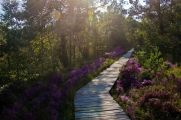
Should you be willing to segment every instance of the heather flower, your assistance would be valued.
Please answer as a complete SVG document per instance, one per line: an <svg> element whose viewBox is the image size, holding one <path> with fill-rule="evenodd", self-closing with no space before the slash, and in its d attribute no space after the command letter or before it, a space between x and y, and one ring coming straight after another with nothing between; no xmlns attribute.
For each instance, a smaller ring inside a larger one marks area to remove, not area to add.
<svg viewBox="0 0 181 120"><path fill-rule="evenodd" d="M131 118L133 120L135 120L135 115L134 110L132 106L128 106L126 111Z"/></svg>
<svg viewBox="0 0 181 120"><path fill-rule="evenodd" d="M84 65L81 69L82 73L85 75L87 75L89 72L89 66L87 64L85 67Z"/></svg>
<svg viewBox="0 0 181 120"><path fill-rule="evenodd" d="M77 79L83 76L83 74L81 68L79 69L75 69L70 72L68 77L69 79L72 78L77 78Z"/></svg>
<svg viewBox="0 0 181 120"><path fill-rule="evenodd" d="M25 90L24 95L25 100L31 99L35 96L39 94L37 93L41 93L39 92L43 91L44 86L40 83L38 83Z"/></svg>
<svg viewBox="0 0 181 120"><path fill-rule="evenodd" d="M131 88L138 88L142 87L141 82L139 80L135 79L131 79Z"/></svg>
<svg viewBox="0 0 181 120"><path fill-rule="evenodd" d="M156 109L160 109L162 105L162 103L160 99L156 98L150 98L148 101L148 105Z"/></svg>
<svg viewBox="0 0 181 120"><path fill-rule="evenodd" d="M120 72L120 77L122 82L122 86L124 90L124 92L126 92L131 88L139 88L145 86L153 84L151 83L153 82L149 80L145 80L142 82L140 81L138 75L141 73L142 69L140 65L136 59L130 59Z"/></svg>
<svg viewBox="0 0 181 120"><path fill-rule="evenodd" d="M75 70L70 71L68 78L72 78L72 77L76 76L79 71L78 69L73 69Z"/></svg>
<svg viewBox="0 0 181 120"><path fill-rule="evenodd" d="M118 93L123 93L124 91L122 86L118 86L117 85L116 90Z"/></svg>
<svg viewBox="0 0 181 120"><path fill-rule="evenodd" d="M133 64L137 64L136 60L134 58L130 58L132 59L129 59L127 63L128 65Z"/></svg>
<svg viewBox="0 0 181 120"><path fill-rule="evenodd" d="M147 93L142 97L140 98L139 103L140 106L144 106L145 104L149 102L149 100L153 98L157 98L163 100L168 100L170 98L170 94L169 93L164 91L163 92L159 92L155 91L157 92L151 92Z"/></svg>
<svg viewBox="0 0 181 120"><path fill-rule="evenodd" d="M139 63L134 59L130 59L130 61L129 59L125 67L125 69L126 71L131 72L136 74L141 72L141 67Z"/></svg>
<svg viewBox="0 0 181 120"><path fill-rule="evenodd" d="M128 96L123 96L125 95L121 96L120 97L121 101L124 102L128 102L129 100Z"/></svg>
<svg viewBox="0 0 181 120"><path fill-rule="evenodd" d="M154 83L150 80L143 80L143 82L141 82L141 85L144 86L148 86L153 84Z"/></svg>
<svg viewBox="0 0 181 120"><path fill-rule="evenodd" d="M37 119L36 117L37 111L39 115L39 109L41 109L43 113L46 112L49 119L54 120L58 119L60 107L65 101L70 92L80 81L82 77L84 77L92 72L94 72L101 67L105 60L105 58L100 58L95 60L92 64L86 65L80 68L72 70L69 74L67 79L68 79L64 85L64 87L60 89L59 87L62 83L62 78L60 74L56 73L52 75L49 79L47 84L41 83L43 82L38 82L25 90L22 97L13 105L8 108L5 108L1 114L1 118L9 120L12 119L18 119L19 116L24 119L28 119L32 120ZM123 49L119 48L116 48L115 50L111 52L111 56L109 57L116 57L123 53ZM31 109L28 108L29 104L31 107ZM46 106L46 109L41 108ZM18 114L21 113L21 115Z"/></svg>
<svg viewBox="0 0 181 120"><path fill-rule="evenodd" d="M96 71L103 63L105 60L104 58L98 58L100 59L96 59L92 64L88 65L86 65L78 69L75 69L73 70L69 73L67 83L66 81L64 89L70 89L74 87L72 86L74 86L78 83L81 78L87 75L92 72Z"/></svg>
<svg viewBox="0 0 181 120"><path fill-rule="evenodd" d="M48 83L49 85L52 84L61 84L62 80L62 76L60 74L56 73L52 75L49 79Z"/></svg>
<svg viewBox="0 0 181 120"><path fill-rule="evenodd" d="M116 82L116 84L117 86L122 85L122 81L118 79Z"/></svg>
<svg viewBox="0 0 181 120"><path fill-rule="evenodd" d="M180 115L181 118L181 111L178 111L180 110L176 107L170 102L164 102L162 105L162 109L163 111L168 113L174 117L175 116Z"/></svg>
<svg viewBox="0 0 181 120"><path fill-rule="evenodd" d="M44 93L42 93L42 94L36 97L31 101L32 109L36 109L40 107L41 104L46 102L48 100L48 96Z"/></svg>

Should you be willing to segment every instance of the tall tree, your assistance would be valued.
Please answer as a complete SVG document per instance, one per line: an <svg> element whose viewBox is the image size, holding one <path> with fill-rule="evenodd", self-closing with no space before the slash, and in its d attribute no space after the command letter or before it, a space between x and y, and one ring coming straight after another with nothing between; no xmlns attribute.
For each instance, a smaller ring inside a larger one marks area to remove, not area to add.
<svg viewBox="0 0 181 120"><path fill-rule="evenodd" d="M1 20L3 24L4 27L3 28L4 32L6 33L4 37L4 41L6 41L4 46L4 50L6 55L5 59L7 62L7 66L6 70L10 78L10 74L8 73L16 73L16 78L19 79L19 75L20 63L19 58L20 60L19 51L22 44L21 33L21 23L19 20L19 11L18 6L19 8L19 2L15 0L3 0L2 5L3 14L1 14Z"/></svg>

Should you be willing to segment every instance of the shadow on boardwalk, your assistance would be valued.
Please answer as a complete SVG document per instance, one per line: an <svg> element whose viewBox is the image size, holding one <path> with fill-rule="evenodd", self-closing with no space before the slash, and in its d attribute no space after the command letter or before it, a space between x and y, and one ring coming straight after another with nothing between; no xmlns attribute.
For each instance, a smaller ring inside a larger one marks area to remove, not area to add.
<svg viewBox="0 0 181 120"><path fill-rule="evenodd" d="M132 52L135 50L133 49L124 54L124 55L117 61L108 68L102 72L101 72L99 76L94 79L85 86L78 91L77 92L75 96L74 102L75 108L75 119L78 120L129 120L129 118L125 113L123 110L113 99L109 93L109 91L116 80L119 74L119 70L128 60L132 54Z"/></svg>

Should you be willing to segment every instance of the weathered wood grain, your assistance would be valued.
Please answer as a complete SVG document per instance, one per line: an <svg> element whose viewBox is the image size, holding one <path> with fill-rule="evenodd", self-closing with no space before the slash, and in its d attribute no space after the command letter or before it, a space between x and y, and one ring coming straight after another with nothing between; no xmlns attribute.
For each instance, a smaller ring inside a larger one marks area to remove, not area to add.
<svg viewBox="0 0 181 120"><path fill-rule="evenodd" d="M131 55L133 51L133 49L132 49L124 55L119 60L114 63L108 68L102 72L101 72L99 76L95 78L90 82L78 91L77 92L75 96L74 102L75 108L75 119L78 120L129 120L129 118L125 113L122 108L118 105L114 99L110 96L109 91L116 80L119 74L119 69L127 62Z"/></svg>

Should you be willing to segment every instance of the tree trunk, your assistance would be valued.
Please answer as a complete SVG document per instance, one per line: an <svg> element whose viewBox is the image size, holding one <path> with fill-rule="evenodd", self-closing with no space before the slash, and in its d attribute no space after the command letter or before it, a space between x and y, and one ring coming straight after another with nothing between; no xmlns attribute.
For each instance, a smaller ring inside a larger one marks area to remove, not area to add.
<svg viewBox="0 0 181 120"><path fill-rule="evenodd" d="M67 48L67 43L65 35L61 35L60 39L61 37L61 47L60 45L61 50L60 53L61 51L60 60L63 65L65 69L66 68L69 66L69 61L68 63L69 59L68 61Z"/></svg>

